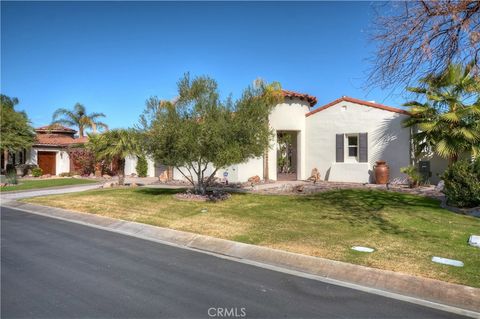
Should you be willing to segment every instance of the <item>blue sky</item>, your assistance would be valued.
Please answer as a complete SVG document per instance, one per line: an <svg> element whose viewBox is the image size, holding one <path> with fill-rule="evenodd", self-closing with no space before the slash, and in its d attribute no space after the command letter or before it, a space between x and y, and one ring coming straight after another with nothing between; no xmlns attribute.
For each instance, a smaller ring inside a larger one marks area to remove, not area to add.
<svg viewBox="0 0 480 319"><path fill-rule="evenodd" d="M103 112L107 115L106 122L112 127L127 127L135 124L147 98L154 95L168 100L176 96L176 81L186 72L196 75L209 75L218 81L222 95L227 96L230 92L235 97L258 76L269 81L279 81L283 88L311 94L318 98L318 106L329 102L343 95L380 102L388 105L399 106L404 100L388 90L366 89L366 75L370 67L368 60L374 49L374 44L369 42L368 33L373 15L372 4L368 2L312 2L300 3L278 2L250 2L246 3L220 2L135 2L1 2L1 93L21 99L18 109L26 110L35 126L48 124L55 109L61 107L71 108L77 101L83 103L90 112Z"/></svg>

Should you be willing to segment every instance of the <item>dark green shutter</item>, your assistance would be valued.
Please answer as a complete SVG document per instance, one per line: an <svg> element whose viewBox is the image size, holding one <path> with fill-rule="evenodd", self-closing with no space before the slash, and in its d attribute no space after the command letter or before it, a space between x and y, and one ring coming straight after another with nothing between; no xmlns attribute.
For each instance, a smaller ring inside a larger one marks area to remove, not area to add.
<svg viewBox="0 0 480 319"><path fill-rule="evenodd" d="M368 162L368 133L359 133L359 162Z"/></svg>
<svg viewBox="0 0 480 319"><path fill-rule="evenodd" d="M336 162L344 162L344 134L336 134Z"/></svg>

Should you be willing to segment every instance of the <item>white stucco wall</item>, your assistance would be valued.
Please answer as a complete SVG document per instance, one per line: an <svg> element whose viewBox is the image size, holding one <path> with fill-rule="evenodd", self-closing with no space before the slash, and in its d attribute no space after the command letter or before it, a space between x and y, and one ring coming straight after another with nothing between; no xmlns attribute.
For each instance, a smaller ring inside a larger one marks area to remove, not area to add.
<svg viewBox="0 0 480 319"><path fill-rule="evenodd" d="M374 164L378 160L385 160L390 168L390 182L405 181L405 175L400 173L400 167L408 166L410 161L410 146L409 142L410 134L409 130L402 127L402 121L406 115L343 101L333 106L311 115L306 118L306 132L308 136L306 140L306 169L309 175L313 168L319 169L322 179L333 181L340 181L366 183L372 181L371 177ZM355 134L368 132L368 163L336 163L336 134Z"/></svg>
<svg viewBox="0 0 480 319"><path fill-rule="evenodd" d="M125 158L125 165L124 167L126 176L133 174L134 174L138 175L136 170L137 160L138 162L137 156L134 156L130 155ZM155 163L153 159L151 157L147 156L146 161L147 159L147 177L155 177Z"/></svg>
<svg viewBox="0 0 480 319"><path fill-rule="evenodd" d="M269 117L270 126L274 131L274 135L269 152L269 178L273 180L277 180L277 131L293 131L297 133L297 179L303 180L307 178L309 174L306 168L306 136L307 138L305 114L309 112L309 104L305 101L298 99L286 99L284 102L276 106L272 111ZM263 171L263 164L260 162L262 169Z"/></svg>
<svg viewBox="0 0 480 319"><path fill-rule="evenodd" d="M62 148L50 148L34 147L29 150L27 150L26 155L26 164L34 165L38 165L38 152L44 151L47 152L56 152L56 175L63 173L70 172L70 158L68 153Z"/></svg>

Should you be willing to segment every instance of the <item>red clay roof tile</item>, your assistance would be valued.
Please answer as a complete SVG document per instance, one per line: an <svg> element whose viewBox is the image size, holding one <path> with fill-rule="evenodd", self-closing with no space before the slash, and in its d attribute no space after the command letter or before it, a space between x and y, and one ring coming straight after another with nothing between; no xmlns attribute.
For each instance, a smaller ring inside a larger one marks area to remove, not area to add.
<svg viewBox="0 0 480 319"><path fill-rule="evenodd" d="M353 98L345 96L342 97L333 101L310 112L306 114L306 118L307 117L319 112L339 103L340 102L344 101L371 107L397 113L407 115L411 115L408 111L401 109L380 104Z"/></svg>

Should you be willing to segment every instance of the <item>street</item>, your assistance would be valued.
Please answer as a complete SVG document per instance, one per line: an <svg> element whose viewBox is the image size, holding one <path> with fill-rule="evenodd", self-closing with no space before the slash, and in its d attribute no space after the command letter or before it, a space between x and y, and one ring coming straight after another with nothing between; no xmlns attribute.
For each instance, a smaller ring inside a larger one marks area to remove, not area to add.
<svg viewBox="0 0 480 319"><path fill-rule="evenodd" d="M457 315L406 302L257 267L197 252L148 241L77 224L1 207L1 318L64 318L81 317L114 318L276 318L282 317L295 318L460 318Z"/></svg>

